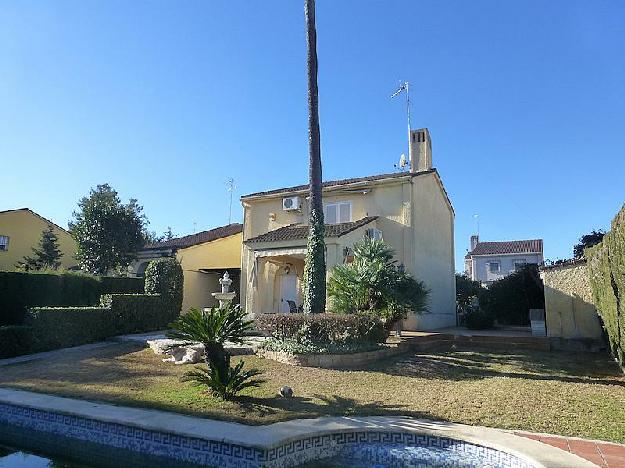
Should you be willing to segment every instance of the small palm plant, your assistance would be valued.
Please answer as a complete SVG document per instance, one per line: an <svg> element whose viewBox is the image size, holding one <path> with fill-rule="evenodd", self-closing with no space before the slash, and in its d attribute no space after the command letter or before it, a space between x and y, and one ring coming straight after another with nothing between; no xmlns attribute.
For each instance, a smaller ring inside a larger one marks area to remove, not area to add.
<svg viewBox="0 0 625 468"><path fill-rule="evenodd" d="M199 342L204 346L207 369L198 367L193 371L186 373L182 380L195 382L199 385L206 385L214 395L218 396L225 400L230 399L243 389L260 385L263 380L253 378L260 375L260 371L253 369L244 372L242 359L235 367L230 368L230 355L225 348L225 342L242 343L245 332L252 328L253 322L245 319L245 312L238 306L233 306L200 310L196 308L192 308L170 325L171 330L168 334L169 338L182 341L182 347Z"/></svg>

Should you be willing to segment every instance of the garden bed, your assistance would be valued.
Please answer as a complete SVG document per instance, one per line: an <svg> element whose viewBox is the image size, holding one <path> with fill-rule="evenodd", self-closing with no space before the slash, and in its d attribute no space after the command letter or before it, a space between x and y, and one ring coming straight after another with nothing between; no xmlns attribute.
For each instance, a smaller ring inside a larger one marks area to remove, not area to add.
<svg viewBox="0 0 625 468"><path fill-rule="evenodd" d="M401 346L393 346L385 345L376 350L339 354L322 353L306 354L298 354L282 351L275 351L261 348L256 352L259 356L276 361L294 366L311 367L316 367L329 369L352 368L361 366L371 364L379 360L399 355L408 351L407 347Z"/></svg>

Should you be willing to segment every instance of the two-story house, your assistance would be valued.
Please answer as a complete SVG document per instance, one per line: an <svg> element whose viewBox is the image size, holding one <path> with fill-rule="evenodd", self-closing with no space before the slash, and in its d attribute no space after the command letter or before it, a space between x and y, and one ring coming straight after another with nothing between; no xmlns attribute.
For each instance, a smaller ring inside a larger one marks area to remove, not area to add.
<svg viewBox="0 0 625 468"><path fill-rule="evenodd" d="M521 267L527 264L541 264L543 260L543 239L491 242L480 242L478 236L474 234L471 238L470 250L465 257L465 274L474 281L479 281L486 286L514 272Z"/></svg>
<svg viewBox="0 0 625 468"><path fill-rule="evenodd" d="M351 246L367 234L382 239L395 250L396 260L430 289L429 312L421 315L412 315L404 323L404 329L433 329L455 325L454 232L454 211L438 173L431 165L431 141L427 128L410 132L410 171L323 182L323 195L325 224L326 261L329 277L333 266L351 261ZM243 245L241 279L241 303L250 314L286 312L302 305L302 282L308 230L308 184L246 195L241 198L244 210Z"/></svg>

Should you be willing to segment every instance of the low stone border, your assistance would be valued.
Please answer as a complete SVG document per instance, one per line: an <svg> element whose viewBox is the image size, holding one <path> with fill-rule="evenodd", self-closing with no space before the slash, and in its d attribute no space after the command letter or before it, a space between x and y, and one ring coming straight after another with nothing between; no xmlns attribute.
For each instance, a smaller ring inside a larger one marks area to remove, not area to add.
<svg viewBox="0 0 625 468"><path fill-rule="evenodd" d="M296 354L280 351L274 351L258 349L257 355L283 363L296 366L327 368L350 368L357 367L373 363L379 360L405 353L409 351L408 347L401 345L396 346L387 346L382 349L364 352L345 354Z"/></svg>
<svg viewBox="0 0 625 468"><path fill-rule="evenodd" d="M485 455L499 465L521 468L591 468L595 465L572 454L514 434L509 431L400 417L335 417L295 420L263 426L247 426L242 424L198 418L161 411L125 407L0 388L0 441L21 445L37 442L34 451L44 446L60 455L71 456L103 456L102 461L119 462L123 466L185 466L196 464L243 468L286 467L334 454L342 446L363 443L397 443L442 448L458 444L458 450Z"/></svg>

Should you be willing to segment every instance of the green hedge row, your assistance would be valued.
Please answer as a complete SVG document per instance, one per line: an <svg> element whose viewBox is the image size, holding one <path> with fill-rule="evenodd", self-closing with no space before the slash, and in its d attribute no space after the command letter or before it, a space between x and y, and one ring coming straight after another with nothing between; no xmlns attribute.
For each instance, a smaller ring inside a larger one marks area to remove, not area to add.
<svg viewBox="0 0 625 468"><path fill-rule="evenodd" d="M112 277L98 277L77 273L67 272L53 273L19 272L4 272L0 273L0 325L17 325L22 324L28 308L40 306L56 307L61 306L97 306L101 295L111 293L143 293L143 278Z"/></svg>
<svg viewBox="0 0 625 468"><path fill-rule="evenodd" d="M625 369L625 204L612 222L611 230L605 235L602 242L593 247L586 249L585 253L589 272L589 276L595 304L603 321L604 327L607 333L612 351L622 367Z"/></svg>
<svg viewBox="0 0 625 468"><path fill-rule="evenodd" d="M31 331L31 345L27 352L37 352L80 345L103 340L118 335L153 331L162 329L177 318L179 310L172 309L170 300L159 295L136 294L102 295L100 307L38 307L30 309L25 320L27 327L20 327Z"/></svg>
<svg viewBox="0 0 625 468"><path fill-rule="evenodd" d="M165 328L178 317L180 311L171 307L171 302L167 298L157 294L143 294L137 295L123 294L103 295L100 304L112 309L116 326L116 334L124 334L137 333L158 330Z"/></svg>
<svg viewBox="0 0 625 468"><path fill-rule="evenodd" d="M31 331L29 327L12 325L14 326L0 326L0 358L6 358L16 356L27 353L31 348Z"/></svg>

